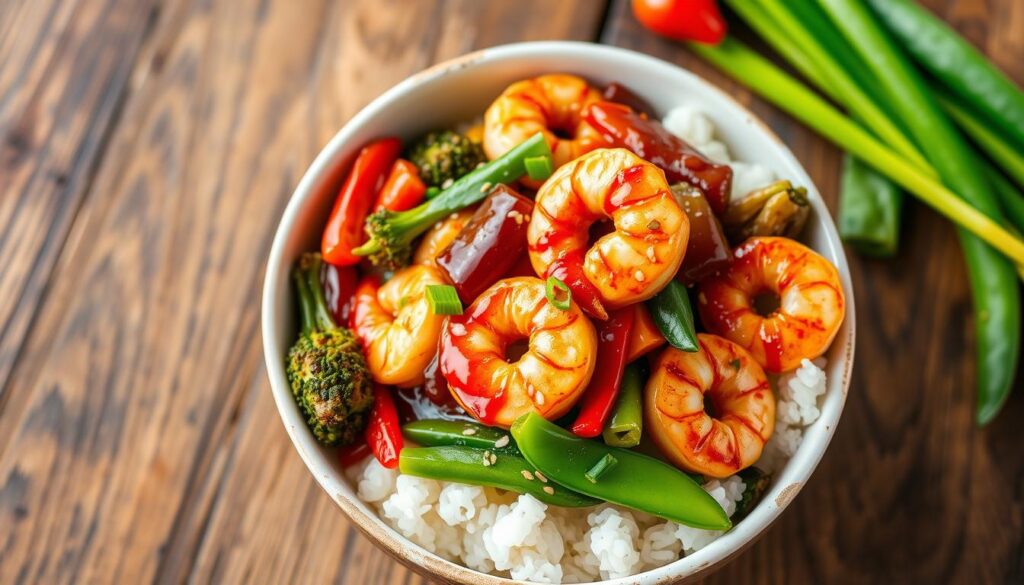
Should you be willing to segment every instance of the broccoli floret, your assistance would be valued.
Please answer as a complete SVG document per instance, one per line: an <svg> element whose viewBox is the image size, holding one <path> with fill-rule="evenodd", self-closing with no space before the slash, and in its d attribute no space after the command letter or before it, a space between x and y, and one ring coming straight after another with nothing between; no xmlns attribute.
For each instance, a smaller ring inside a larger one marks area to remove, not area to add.
<svg viewBox="0 0 1024 585"><path fill-rule="evenodd" d="M302 318L302 332L289 352L286 365L287 375L293 394L306 417L308 425L319 442L327 446L351 444L361 436L373 401L371 380L365 359L353 333L349 329L337 327L326 305L320 278L322 260L319 254L309 253L302 256L293 273L299 296Z"/></svg>
<svg viewBox="0 0 1024 585"><path fill-rule="evenodd" d="M421 179L429 186L443 187L447 181L453 181L473 170L481 163L487 160L480 145L461 134L449 130L430 132L410 148L409 159L418 167Z"/></svg>

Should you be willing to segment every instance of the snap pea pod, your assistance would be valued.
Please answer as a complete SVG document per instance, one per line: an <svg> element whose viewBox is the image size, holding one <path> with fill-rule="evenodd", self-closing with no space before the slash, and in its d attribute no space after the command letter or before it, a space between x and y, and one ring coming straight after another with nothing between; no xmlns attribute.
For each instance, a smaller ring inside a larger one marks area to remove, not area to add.
<svg viewBox="0 0 1024 585"><path fill-rule="evenodd" d="M726 530L733 526L728 516L717 502L686 474L659 460L628 450L609 447L597 441L580 438L531 412L517 419L511 429L526 460L552 480L578 492L617 504L639 510L689 526L712 530ZM605 471L594 484L585 475L609 453L618 463Z"/></svg>
<svg viewBox="0 0 1024 585"><path fill-rule="evenodd" d="M611 418L603 432L603 438L605 443L611 446L625 448L634 447L639 444L642 434L642 389L643 383L639 366L634 362L626 367L620 385L619 395Z"/></svg>
<svg viewBox="0 0 1024 585"><path fill-rule="evenodd" d="M684 351L695 352L699 349L695 330L693 314L688 294L685 286L677 281L673 280L654 297L647 301L647 306L652 318L660 331L670 345Z"/></svg>
<svg viewBox="0 0 1024 585"><path fill-rule="evenodd" d="M462 421L434 420L417 420L403 425L402 432L410 440L422 446L463 446L491 450L497 453L504 453L514 455L520 455L519 450L508 431L475 423Z"/></svg>
<svg viewBox="0 0 1024 585"><path fill-rule="evenodd" d="M399 468L402 473L432 479L493 487L530 495L545 503L565 507L583 507L597 505L600 501L568 489L549 480L543 481L536 476L535 468L520 456L488 451L461 446L403 448L399 460Z"/></svg>
<svg viewBox="0 0 1024 585"><path fill-rule="evenodd" d="M918 73L882 29L862 0L817 0L848 41L873 72L877 83L945 184L972 206L999 224L1004 223L1000 206L976 157L940 109L935 98ZM1020 351L1021 324L1020 293L1014 266L978 238L958 230L967 263L974 304L977 347L977 385L976 421L983 426L999 412L1012 388Z"/></svg>
<svg viewBox="0 0 1024 585"><path fill-rule="evenodd" d="M1018 149L1024 148L1024 93L983 55L942 20L912 0L867 0L877 18L895 38L902 50L906 51L918 63L990 121L992 127L1001 129L1012 138Z"/></svg>
<svg viewBox="0 0 1024 585"><path fill-rule="evenodd" d="M878 257L891 257L897 252L899 241L899 228L903 194L899 187L850 154L845 154L840 188L839 229L842 239L861 253Z"/></svg>

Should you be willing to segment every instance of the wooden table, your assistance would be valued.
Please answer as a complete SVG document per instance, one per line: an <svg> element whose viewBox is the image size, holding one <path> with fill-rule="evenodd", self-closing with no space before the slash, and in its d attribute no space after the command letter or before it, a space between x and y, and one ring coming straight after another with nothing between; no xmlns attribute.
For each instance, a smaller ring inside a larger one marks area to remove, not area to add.
<svg viewBox="0 0 1024 585"><path fill-rule="evenodd" d="M289 195L316 152L359 108L410 73L473 49L512 41L561 38L597 41L644 51L690 68L746 103L784 137L834 209L840 157L837 150L674 44L645 34L629 14L628 1L559 0L463 1L205 0L2 0L0 15L0 583L110 582L423 583L360 537L307 473L278 420L263 367L257 306L264 265L274 229ZM950 225L916 203L910 203L900 258L884 263L851 256L860 320L856 371L843 422L817 472L784 516L756 545L709 580L724 583L1024 582L1024 457L1020 444L1024 391L1020 388L996 423L981 431L973 427L972 315L963 264ZM1013 0L928 1L1019 82L1024 81L1024 3Z"/></svg>

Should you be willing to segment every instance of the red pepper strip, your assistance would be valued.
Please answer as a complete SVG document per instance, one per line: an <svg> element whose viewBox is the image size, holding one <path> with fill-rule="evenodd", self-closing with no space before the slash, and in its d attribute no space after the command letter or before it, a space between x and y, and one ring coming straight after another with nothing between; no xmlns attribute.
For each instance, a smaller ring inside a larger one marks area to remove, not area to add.
<svg viewBox="0 0 1024 585"><path fill-rule="evenodd" d="M599 293L583 272L583 261L580 254L570 254L558 259L549 267L547 277L556 277L568 286L572 294L572 302L577 303L584 312L596 319L603 321L608 319L608 314L601 301Z"/></svg>
<svg viewBox="0 0 1024 585"><path fill-rule="evenodd" d="M417 167L409 161L402 159L398 159L393 164L389 175L379 193L374 210L387 209L391 211L403 211L413 208L423 201L427 187L420 178Z"/></svg>
<svg viewBox="0 0 1024 585"><path fill-rule="evenodd" d="M634 307L628 306L612 312L607 320L599 325L598 340L597 365L589 385L582 398L580 412L570 430L579 437L592 438L600 435L615 405L626 363L627 354L635 317Z"/></svg>
<svg viewBox="0 0 1024 585"><path fill-rule="evenodd" d="M633 0L632 5L633 14L645 27L657 34L681 41L695 41L710 44L718 44L726 35L727 27L715 0Z"/></svg>
<svg viewBox="0 0 1024 585"><path fill-rule="evenodd" d="M722 214L728 205L731 188L732 172L731 167L712 162L687 143L671 133L657 121L647 118L624 105L610 102L596 102L586 107L583 113L588 123L599 131L611 145L628 149L640 157L656 165L664 171L670 184L682 181L699 188L703 191L715 213Z"/></svg>
<svg viewBox="0 0 1024 585"><path fill-rule="evenodd" d="M358 275L355 267L341 267L330 264L324 264L321 276L321 280L327 305L336 323L340 325L347 324L354 304L354 295L356 290Z"/></svg>
<svg viewBox="0 0 1024 585"><path fill-rule="evenodd" d="M367 443L363 442L342 447L339 451L339 459L343 467L349 467L362 461L367 456L371 454L371 449Z"/></svg>
<svg viewBox="0 0 1024 585"><path fill-rule="evenodd" d="M369 144L360 151L335 201L333 209L323 232L321 248L323 258L326 262L339 266L355 265L362 259L352 254L352 249L362 244L367 238L364 229L365 220L375 199L401 149L401 142L396 138L387 138Z"/></svg>
<svg viewBox="0 0 1024 585"><path fill-rule="evenodd" d="M374 402L365 433L366 441L377 459L383 466L393 469L397 467L399 462L399 454L403 446L403 439L397 410L391 390L379 384L374 384Z"/></svg>

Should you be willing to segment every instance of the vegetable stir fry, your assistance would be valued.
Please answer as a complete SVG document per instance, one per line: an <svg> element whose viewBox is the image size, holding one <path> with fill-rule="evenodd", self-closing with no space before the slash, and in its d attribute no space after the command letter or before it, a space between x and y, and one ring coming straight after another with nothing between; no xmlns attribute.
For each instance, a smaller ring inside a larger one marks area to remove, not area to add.
<svg viewBox="0 0 1024 585"><path fill-rule="evenodd" d="M328 288L320 285L320 254L303 256L296 271L304 329L288 359L293 386L316 437L325 445L348 444L339 457L351 466L367 455L402 474L526 494L555 507L590 507L606 501L699 529L724 531L753 507L771 479L755 468L776 425L776 395L767 372L787 374L826 353L846 314L839 274L826 259L796 241L810 212L806 190L783 179L734 196L732 167L712 159L659 122L645 102L619 83L601 89L573 75L558 74L520 81L498 97L475 130L436 129L409 146L389 137L367 144L353 163L322 236ZM745 477L741 512L731 515L701 486L706 480ZM347 327L335 327L330 311Z"/></svg>

